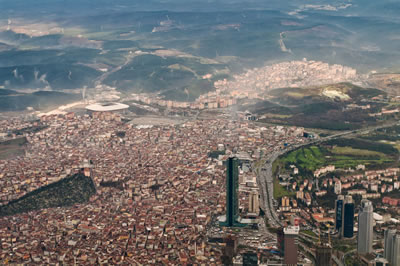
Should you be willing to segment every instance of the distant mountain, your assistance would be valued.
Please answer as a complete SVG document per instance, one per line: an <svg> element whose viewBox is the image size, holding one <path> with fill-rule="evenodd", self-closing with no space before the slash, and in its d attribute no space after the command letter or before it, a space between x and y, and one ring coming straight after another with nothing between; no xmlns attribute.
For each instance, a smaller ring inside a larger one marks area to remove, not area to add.
<svg viewBox="0 0 400 266"><path fill-rule="evenodd" d="M41 91L33 93L20 93L10 90L0 89L0 112L11 111L23 111L27 109L27 107L32 107L36 110L44 110L50 108L54 108L60 105L76 101L81 99L81 95L64 93L51 91Z"/></svg>
<svg viewBox="0 0 400 266"><path fill-rule="evenodd" d="M0 0L0 14L2 25L0 32L0 85L7 89L62 90L81 90L84 86L93 91L96 85L105 85L114 87L125 95L135 92L151 92L167 99L190 101L202 94L215 89L213 85L216 80L230 77L247 69L284 61L307 59L348 66L356 69L361 73L367 73L373 70L388 72L398 69L400 60L400 4L393 0L374 1L364 0L309 0L268 1L248 0L212 0L208 1L190 0L157 0L141 1L119 0L114 1L102 0L97 1L79 0L64 1L58 0L39 0L34 2ZM97 95L95 90L89 95Z"/></svg>

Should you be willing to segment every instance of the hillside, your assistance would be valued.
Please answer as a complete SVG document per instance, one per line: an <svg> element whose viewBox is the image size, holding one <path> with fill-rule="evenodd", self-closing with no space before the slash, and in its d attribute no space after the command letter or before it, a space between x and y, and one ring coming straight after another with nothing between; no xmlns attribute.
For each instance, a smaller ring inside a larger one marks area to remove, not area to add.
<svg viewBox="0 0 400 266"><path fill-rule="evenodd" d="M376 89L364 88L348 83L339 83L330 85L306 88L286 88L273 90L268 93L268 100L258 102L244 108L257 114L262 122L301 126L308 128L317 128L333 130L346 130L357 129L367 125L375 125L388 118L385 116L370 116L381 111L382 108L389 107L389 103L386 99L386 93Z"/></svg>
<svg viewBox="0 0 400 266"><path fill-rule="evenodd" d="M306 58L331 64L338 64L356 69L358 74L366 74L373 70L393 72L398 66L399 29L397 21L387 19L397 11L398 5L384 2L342 5L341 3L326 3L320 7L313 5L300 5L298 1L281 2L239 1L213 1L206 3L199 1L186 6L182 0L161 1L102 1L95 9L90 1L71 1L67 6L54 1L42 0L33 5L16 1L4 3L0 12L3 18L0 34L0 87L17 91L50 89L56 91L89 89L87 95L101 95L102 85L112 86L124 96L137 92L158 94L166 99L181 101L190 101L207 92L215 90L214 82L225 78L229 80L248 69L259 68L281 62L298 61ZM395 90L398 86L397 77L390 85ZM328 91L326 95L336 96ZM167 51L159 55L158 51ZM306 72L299 72L299 77Z"/></svg>
<svg viewBox="0 0 400 266"><path fill-rule="evenodd" d="M10 202L6 205L0 207L0 216L12 215L26 212L48 208L61 207L75 205L73 204L87 202L92 195L96 193L96 189L92 179L81 174L75 174L75 175L68 177L56 182L33 191L16 200Z"/></svg>
<svg viewBox="0 0 400 266"><path fill-rule="evenodd" d="M21 93L10 90L0 89L0 112L11 111L22 111L27 109L27 107L32 107L36 110L42 110L56 107L56 106L72 102L81 99L81 95L77 94L69 94L60 92L52 91L40 91L32 93Z"/></svg>
<svg viewBox="0 0 400 266"><path fill-rule="evenodd" d="M167 99L171 100L192 101L202 94L214 90L213 82L218 79L226 76L215 74L227 67L223 64L213 64L202 62L199 58L169 56L165 57L152 54L143 54L133 58L131 62L123 67L119 70L109 75L103 82L110 86L116 87L120 90L126 92L136 92L161 93ZM214 76L210 79L204 79L203 76L209 74Z"/></svg>

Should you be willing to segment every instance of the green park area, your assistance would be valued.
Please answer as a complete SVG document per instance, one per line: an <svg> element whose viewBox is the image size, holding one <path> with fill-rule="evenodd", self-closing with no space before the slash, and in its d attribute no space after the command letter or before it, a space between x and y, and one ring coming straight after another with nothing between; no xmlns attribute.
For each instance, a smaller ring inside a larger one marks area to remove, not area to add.
<svg viewBox="0 0 400 266"><path fill-rule="evenodd" d="M283 160L285 163L290 164L295 164L299 167L310 170L315 170L320 167L326 164L326 159L324 155L326 152L322 149L320 147L314 146L309 146L311 147L307 147L296 150L288 154Z"/></svg>
<svg viewBox="0 0 400 266"><path fill-rule="evenodd" d="M276 178L274 178L274 182L273 197L276 199L281 198L285 196L291 197L295 195L295 193L293 192L288 191L285 187L279 184L279 180Z"/></svg>
<svg viewBox="0 0 400 266"><path fill-rule="evenodd" d="M337 170L348 170L349 168L356 169L358 165L363 165L368 169L381 169L385 167L399 166L398 161L399 151L395 145L390 144L380 141L363 138L345 138L332 140L319 144L305 146L299 149L289 152L275 161L272 166L274 175L274 198L278 199L285 196L289 197L294 196L294 192L287 189L280 184L279 175L293 174L293 165L299 169L299 177L302 179L313 177L313 172L318 169L328 165L334 165Z"/></svg>
<svg viewBox="0 0 400 266"><path fill-rule="evenodd" d="M283 167L289 170L291 165L296 165L299 169L301 175L305 176L312 175L312 172L319 168L329 165L334 165L338 169L342 169L355 168L359 165L364 165L372 168L385 165L390 165L396 162L398 154L398 150L392 145L380 142L360 139L339 139L335 140L332 140L319 145L306 146L291 152L282 158L280 160L281 169Z"/></svg>

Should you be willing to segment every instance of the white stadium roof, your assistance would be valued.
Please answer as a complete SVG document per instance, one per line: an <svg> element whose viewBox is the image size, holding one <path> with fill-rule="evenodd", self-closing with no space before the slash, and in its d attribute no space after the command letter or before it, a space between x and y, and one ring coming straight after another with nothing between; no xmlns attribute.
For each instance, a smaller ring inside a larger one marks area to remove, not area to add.
<svg viewBox="0 0 400 266"><path fill-rule="evenodd" d="M86 109L92 111L98 112L113 111L123 110L129 108L129 106L125 104L119 103L110 102L108 103L97 103L86 106Z"/></svg>

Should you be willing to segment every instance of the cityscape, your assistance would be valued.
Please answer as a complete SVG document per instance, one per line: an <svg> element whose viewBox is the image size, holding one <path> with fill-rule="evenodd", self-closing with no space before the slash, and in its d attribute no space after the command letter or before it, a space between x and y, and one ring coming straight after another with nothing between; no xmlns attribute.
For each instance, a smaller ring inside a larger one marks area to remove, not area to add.
<svg viewBox="0 0 400 266"><path fill-rule="evenodd" d="M349 258L355 258L369 265L389 262L397 266L400 238L397 232L399 199L389 196L400 189L399 169L394 167L370 170L361 164L344 172L330 165L315 170L309 178L299 179L301 169L291 164L288 173L272 174L273 163L280 156L301 147L313 145L324 138L307 133L304 128L266 125L251 121L239 113L234 120L229 113L220 112L214 117L205 114L201 117L191 118L174 125L143 125L124 122L125 106L109 104L104 106L88 105L87 113L77 114L70 112L66 114L41 116L40 120L29 121L19 118L0 121L4 130L3 141L22 141L26 147L21 155L0 162L1 208L2 216L0 220L1 258L3 263L16 263L115 264L119 263L138 264L187 264L198 263L206 265L230 264L259 265L344 265ZM88 202L43 210L35 205L18 205L18 201L38 190L80 173L92 180L96 191L88 196ZM284 189L289 194L274 199L274 189ZM335 205L320 204L319 199L328 195Z"/></svg>
<svg viewBox="0 0 400 266"><path fill-rule="evenodd" d="M397 1L259 0L190 0L110 1L68 0L0 1L0 265L41 265L234 266L400 266L400 19L400 5Z"/></svg>

